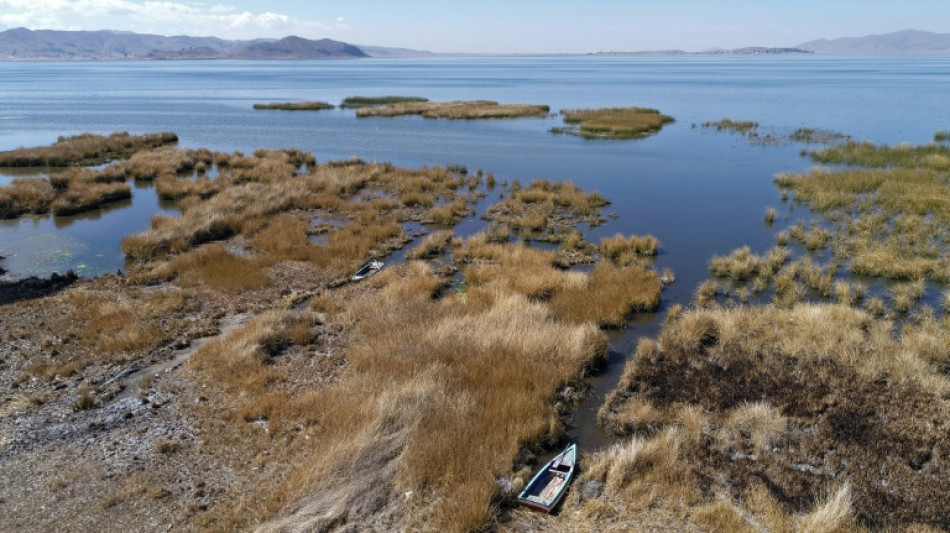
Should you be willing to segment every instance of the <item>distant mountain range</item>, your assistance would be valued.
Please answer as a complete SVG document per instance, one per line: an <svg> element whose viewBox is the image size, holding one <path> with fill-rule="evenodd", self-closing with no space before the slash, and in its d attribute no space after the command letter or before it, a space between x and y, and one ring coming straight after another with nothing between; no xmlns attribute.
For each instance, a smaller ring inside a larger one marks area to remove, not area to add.
<svg viewBox="0 0 950 533"><path fill-rule="evenodd" d="M220 39L213 37L165 36L115 31L66 31L17 28L0 32L0 60L58 60L189 59L311 60L320 59L420 57L442 55L403 48L355 45L328 39L313 40L292 36L281 39L262 39L246 41ZM600 52L590 55L762 55L815 53L822 54L869 54L950 53L950 35L917 30L905 30L894 33L834 39L820 39L785 48L769 47L750 47L693 53L676 50L637 52Z"/></svg>
<svg viewBox="0 0 950 533"><path fill-rule="evenodd" d="M859 37L838 38L833 40L822 39L806 42L795 46L821 54L893 54L950 52L950 34L941 34L925 31L909 29L892 33Z"/></svg>
<svg viewBox="0 0 950 533"><path fill-rule="evenodd" d="M17 28L0 32L0 60L111 60L134 59L225 59L292 60L364 58L372 56L358 46L328 39L312 40L291 36L279 40L263 39L248 41L233 41L211 37L167 36L110 31L76 31L32 30ZM410 50L370 46L381 57L393 57L427 54Z"/></svg>

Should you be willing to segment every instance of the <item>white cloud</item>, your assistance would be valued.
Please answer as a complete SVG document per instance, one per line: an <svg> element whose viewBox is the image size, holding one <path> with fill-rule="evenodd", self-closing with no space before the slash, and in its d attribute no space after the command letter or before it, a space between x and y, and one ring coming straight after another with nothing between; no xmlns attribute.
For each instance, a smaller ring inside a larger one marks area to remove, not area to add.
<svg viewBox="0 0 950 533"><path fill-rule="evenodd" d="M286 14L270 12L256 13L240 10L231 5L196 2L148 0L144 1L124 0L0 0L0 29L23 26L32 29L115 29L171 35L211 35L226 38L249 39L263 37L281 37L292 34L308 37L322 37L345 28L341 17L329 24L296 18Z"/></svg>

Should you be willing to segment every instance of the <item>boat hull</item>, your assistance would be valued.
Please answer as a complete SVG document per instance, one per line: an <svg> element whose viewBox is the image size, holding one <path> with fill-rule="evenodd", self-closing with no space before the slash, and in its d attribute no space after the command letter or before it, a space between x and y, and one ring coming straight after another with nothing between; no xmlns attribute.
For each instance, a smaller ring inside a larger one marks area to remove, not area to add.
<svg viewBox="0 0 950 533"><path fill-rule="evenodd" d="M518 496L518 501L521 506L536 511L549 514L553 511L563 498L575 471L576 457L576 445L572 444L542 467Z"/></svg>

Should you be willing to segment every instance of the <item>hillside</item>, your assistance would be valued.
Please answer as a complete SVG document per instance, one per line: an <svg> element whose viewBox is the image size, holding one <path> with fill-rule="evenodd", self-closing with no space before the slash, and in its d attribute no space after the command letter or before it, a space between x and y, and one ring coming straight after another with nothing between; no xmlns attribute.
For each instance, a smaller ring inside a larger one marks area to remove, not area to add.
<svg viewBox="0 0 950 533"><path fill-rule="evenodd" d="M369 57L360 48L346 43L327 39L314 41L294 36L289 36L274 42L257 42L240 47L229 54L230 58L247 59L312 59Z"/></svg>
<svg viewBox="0 0 950 533"><path fill-rule="evenodd" d="M950 34L941 34L925 31L909 29L892 33L859 37L840 38L831 40L822 39L801 43L796 47L822 54L890 54L950 52Z"/></svg>
<svg viewBox="0 0 950 533"><path fill-rule="evenodd" d="M329 39L313 40L292 36L277 40L231 41L213 37L167 36L109 31L75 31L29 30L22 27L0 32L0 59L27 60L109 60L132 59L308 59L347 58L369 57L359 47Z"/></svg>

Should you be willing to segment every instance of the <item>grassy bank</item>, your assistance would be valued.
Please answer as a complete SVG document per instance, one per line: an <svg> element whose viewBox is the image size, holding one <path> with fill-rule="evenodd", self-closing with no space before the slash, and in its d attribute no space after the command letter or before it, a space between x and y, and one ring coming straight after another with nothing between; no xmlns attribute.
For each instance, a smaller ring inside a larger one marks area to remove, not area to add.
<svg viewBox="0 0 950 533"><path fill-rule="evenodd" d="M654 109L635 107L626 108L580 109L567 109L561 111L565 123L572 126L561 128L553 128L552 132L576 135L586 138L634 139L646 137L657 134L664 125L674 122L673 118L662 114Z"/></svg>
<svg viewBox="0 0 950 533"><path fill-rule="evenodd" d="M477 101L456 101L440 102L418 101L400 101L388 103L383 106L361 107L357 109L356 116L361 118L370 117L392 117L406 115L420 115L426 118L435 119L496 119L546 116L550 107L543 105L511 104L500 104L494 101L479 100Z"/></svg>
<svg viewBox="0 0 950 533"><path fill-rule="evenodd" d="M0 152L0 167L71 166L83 166L98 165L116 159L126 158L137 152L177 142L179 138L173 133L161 133L141 135L131 135L125 131L105 136L88 133L70 137L60 137L55 144L45 147L23 148Z"/></svg>

